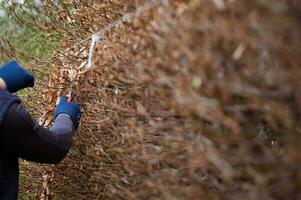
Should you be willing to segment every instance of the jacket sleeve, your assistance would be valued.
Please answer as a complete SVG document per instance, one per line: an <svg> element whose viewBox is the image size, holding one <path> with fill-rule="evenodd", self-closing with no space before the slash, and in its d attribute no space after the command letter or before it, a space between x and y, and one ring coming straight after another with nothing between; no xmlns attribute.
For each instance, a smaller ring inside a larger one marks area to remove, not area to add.
<svg viewBox="0 0 301 200"><path fill-rule="evenodd" d="M74 128L71 119L68 115L62 114L57 117L52 128L48 130L39 125L31 116L21 104L14 104L9 109L2 122L0 129L0 148L2 152L8 155L16 156L26 160L41 163L56 164L62 161L66 156L72 144L72 138L74 134Z"/></svg>

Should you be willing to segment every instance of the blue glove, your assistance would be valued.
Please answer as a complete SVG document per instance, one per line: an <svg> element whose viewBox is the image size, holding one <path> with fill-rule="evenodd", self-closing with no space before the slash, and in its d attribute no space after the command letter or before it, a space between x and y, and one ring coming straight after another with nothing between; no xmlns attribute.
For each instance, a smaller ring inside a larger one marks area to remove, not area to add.
<svg viewBox="0 0 301 200"><path fill-rule="evenodd" d="M56 108L54 114L54 118L55 118L60 114L67 114L71 117L74 127L77 129L79 125L80 115L80 107L78 103L74 102L67 102L67 97L65 96L61 96L60 99L59 103Z"/></svg>
<svg viewBox="0 0 301 200"><path fill-rule="evenodd" d="M13 93L18 91L21 89L28 87L33 87L35 79L33 75L29 72L23 68L15 61L12 61L4 65L0 68L0 79L1 77L4 81L7 87L7 89L8 91Z"/></svg>

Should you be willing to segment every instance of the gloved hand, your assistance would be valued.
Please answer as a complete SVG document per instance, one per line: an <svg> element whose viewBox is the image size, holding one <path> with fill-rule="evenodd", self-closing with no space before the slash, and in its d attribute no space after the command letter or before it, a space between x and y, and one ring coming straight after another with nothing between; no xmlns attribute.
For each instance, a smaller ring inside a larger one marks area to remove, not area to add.
<svg viewBox="0 0 301 200"><path fill-rule="evenodd" d="M8 91L13 93L18 91L21 89L28 87L33 87L35 79L33 75L29 72L23 68L15 61L12 61L4 65L0 68L0 79L1 77L4 81L6 85Z"/></svg>
<svg viewBox="0 0 301 200"><path fill-rule="evenodd" d="M61 96L60 99L59 103L56 108L54 114L54 118L55 118L60 114L68 114L71 118L73 122L75 129L77 129L79 125L80 115L80 107L78 103L74 102L67 102L67 97L65 96Z"/></svg>

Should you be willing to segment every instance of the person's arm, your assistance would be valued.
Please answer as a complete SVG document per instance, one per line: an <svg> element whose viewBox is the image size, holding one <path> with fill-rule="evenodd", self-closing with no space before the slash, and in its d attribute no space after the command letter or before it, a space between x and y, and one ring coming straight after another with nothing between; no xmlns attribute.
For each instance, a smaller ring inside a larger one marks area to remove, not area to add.
<svg viewBox="0 0 301 200"><path fill-rule="evenodd" d="M55 119L54 126L49 130L44 128L37 123L26 110L22 105L17 103L11 106L7 112L0 126L0 151L6 155L10 155L20 157L27 160L43 163L58 163L67 155L72 143L72 137L76 128L78 127L79 122L80 110L79 105L75 102L67 102L67 97L61 97L60 101L55 111ZM6 89L10 92L16 92L27 87L33 87L35 78L32 74L22 67L16 62L16 61L11 61L0 68L0 89Z"/></svg>
<svg viewBox="0 0 301 200"><path fill-rule="evenodd" d="M72 145L72 139L75 130L73 126L73 123L69 115L65 114L61 114L56 117L53 127L49 130L44 128L37 123L25 109L21 104L14 104L8 111L4 119L0 128L0 150L8 155L16 156L31 161L42 163L56 164L60 162L64 159Z"/></svg>

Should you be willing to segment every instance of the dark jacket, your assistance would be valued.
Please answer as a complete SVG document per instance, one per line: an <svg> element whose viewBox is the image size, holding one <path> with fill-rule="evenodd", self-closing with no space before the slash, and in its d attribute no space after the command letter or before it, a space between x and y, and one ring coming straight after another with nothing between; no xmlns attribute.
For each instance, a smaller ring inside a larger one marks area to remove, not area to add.
<svg viewBox="0 0 301 200"><path fill-rule="evenodd" d="M55 164L58 163L64 159L68 152L72 144L72 139L74 132L73 124L69 116L62 114L57 117L52 128L48 130L39 125L31 116L22 105L20 99L16 96L4 90L0 90L0 200L13 200L17 199L18 193L18 179L19 175L18 158L22 158L26 160L41 163Z"/></svg>

